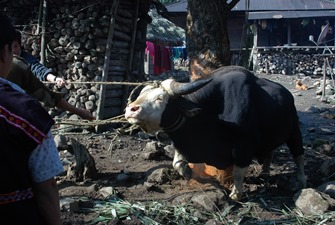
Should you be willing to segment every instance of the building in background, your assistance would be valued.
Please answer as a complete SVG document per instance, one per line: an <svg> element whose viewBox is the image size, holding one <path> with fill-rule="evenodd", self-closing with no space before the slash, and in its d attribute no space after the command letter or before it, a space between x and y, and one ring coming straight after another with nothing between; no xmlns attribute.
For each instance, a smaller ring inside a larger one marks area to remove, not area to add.
<svg viewBox="0 0 335 225"><path fill-rule="evenodd" d="M232 10L228 18L228 27L231 51L232 51L232 64L242 65L260 72L292 74L290 73L319 74L323 61L315 58L322 55L325 48L335 50L335 34L334 30L335 18L335 3L330 1L320 0L240 0ZM172 4L166 6L169 20L181 27L186 28L187 4L187 0L181 0L180 2ZM328 31L323 40L316 45L322 30L328 24ZM332 56L329 56L330 64L334 66L335 62ZM312 36L316 42L311 41ZM298 58L304 59L299 61Z"/></svg>
<svg viewBox="0 0 335 225"><path fill-rule="evenodd" d="M174 61L178 60L179 58L186 59L185 53L186 53L185 44L185 30L177 26L173 23L160 15L152 8L147 14L152 18L152 22L148 24L147 29L147 38L145 55L144 60L144 73L149 74L157 75L163 72L168 71L174 69ZM185 52L183 55L182 52Z"/></svg>

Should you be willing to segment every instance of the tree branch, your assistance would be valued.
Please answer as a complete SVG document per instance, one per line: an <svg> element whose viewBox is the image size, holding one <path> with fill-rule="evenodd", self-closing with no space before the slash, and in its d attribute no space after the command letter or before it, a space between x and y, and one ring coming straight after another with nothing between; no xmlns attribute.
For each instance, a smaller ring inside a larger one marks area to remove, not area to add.
<svg viewBox="0 0 335 225"><path fill-rule="evenodd" d="M228 5L229 10L232 10L233 6L234 8L235 6L240 0L232 0Z"/></svg>

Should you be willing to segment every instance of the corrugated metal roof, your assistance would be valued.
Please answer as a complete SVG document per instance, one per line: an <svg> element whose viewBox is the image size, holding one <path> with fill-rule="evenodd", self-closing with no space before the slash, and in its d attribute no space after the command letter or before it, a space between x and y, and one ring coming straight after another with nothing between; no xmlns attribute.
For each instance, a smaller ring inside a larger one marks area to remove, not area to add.
<svg viewBox="0 0 335 225"><path fill-rule="evenodd" d="M170 12L187 12L187 0L181 0L180 2L174 3L166 6L166 7L169 13Z"/></svg>
<svg viewBox="0 0 335 225"><path fill-rule="evenodd" d="M327 10L334 9L335 11L335 3L329 1L323 0L250 0L250 5L249 10L252 11L275 11L277 10L282 11L291 10L289 11L311 10ZM233 9L233 11L245 11L246 1L247 0L240 0Z"/></svg>
<svg viewBox="0 0 335 225"><path fill-rule="evenodd" d="M318 17L334 17L335 13L335 11L328 10L320 12L321 11L265 11L249 12L249 20L260 19L271 19L294 18L299 18Z"/></svg>
<svg viewBox="0 0 335 225"><path fill-rule="evenodd" d="M330 1L322 0L250 0L249 13L249 19L258 19L281 18L292 18L315 17L326 17L335 16L335 3ZM181 0L183 1L166 6L167 10L170 12L187 12L187 0ZM246 5L246 0L240 0L237 4L231 11L245 11Z"/></svg>

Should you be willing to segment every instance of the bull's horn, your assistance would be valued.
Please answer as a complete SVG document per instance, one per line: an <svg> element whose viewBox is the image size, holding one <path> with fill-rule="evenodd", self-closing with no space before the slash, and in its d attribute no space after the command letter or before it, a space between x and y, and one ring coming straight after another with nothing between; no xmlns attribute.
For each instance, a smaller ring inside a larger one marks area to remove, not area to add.
<svg viewBox="0 0 335 225"><path fill-rule="evenodd" d="M167 80L162 82L162 86L167 90L169 94L176 96L185 95L189 94L203 87L209 83L212 79L213 78L208 78L210 79L203 79L205 80L200 79L193 82L187 83L182 83L172 80Z"/></svg>

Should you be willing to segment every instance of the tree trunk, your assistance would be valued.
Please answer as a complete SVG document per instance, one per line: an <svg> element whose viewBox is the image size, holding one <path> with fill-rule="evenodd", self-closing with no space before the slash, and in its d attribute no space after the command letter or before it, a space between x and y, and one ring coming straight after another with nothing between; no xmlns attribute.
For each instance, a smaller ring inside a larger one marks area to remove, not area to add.
<svg viewBox="0 0 335 225"><path fill-rule="evenodd" d="M239 0L233 0L229 4L224 0L212 0L208 1L188 0L187 31L186 37L187 49L190 61L190 66L191 80L194 80L200 77L206 76L214 70L220 67L229 65L231 64L230 41L229 43L227 20L228 14L232 8L236 5Z"/></svg>

